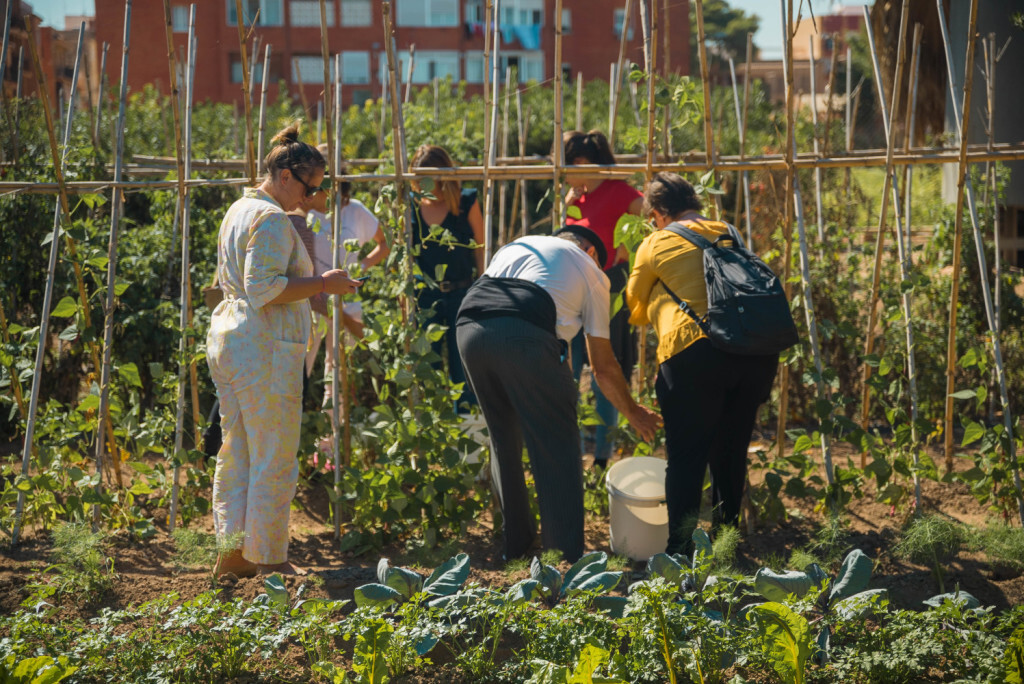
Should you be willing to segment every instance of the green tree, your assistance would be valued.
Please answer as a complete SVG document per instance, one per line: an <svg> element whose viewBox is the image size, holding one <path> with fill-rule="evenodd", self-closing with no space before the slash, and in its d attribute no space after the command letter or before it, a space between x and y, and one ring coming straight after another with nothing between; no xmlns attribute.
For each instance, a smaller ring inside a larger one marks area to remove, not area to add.
<svg viewBox="0 0 1024 684"><path fill-rule="evenodd" d="M732 8L726 0L706 0L703 4L703 15L706 41L709 55L726 60L731 57L738 60L745 58L747 33L756 33L759 27L760 17L755 14L748 15L744 10ZM699 65L698 52L698 37L695 4L691 3L690 12L692 30L690 38L691 50L691 63L696 69Z"/></svg>

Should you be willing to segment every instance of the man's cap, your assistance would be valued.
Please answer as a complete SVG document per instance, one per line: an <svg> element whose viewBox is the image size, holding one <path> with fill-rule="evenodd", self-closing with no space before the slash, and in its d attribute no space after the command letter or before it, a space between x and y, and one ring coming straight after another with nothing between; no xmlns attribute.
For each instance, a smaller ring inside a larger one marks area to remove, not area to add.
<svg viewBox="0 0 1024 684"><path fill-rule="evenodd" d="M579 224L566 224L553 234L556 236L568 232L576 235L587 240L590 244L594 246L596 251L599 264L602 269L605 268L608 256L606 248L603 242L600 238L594 231L587 227Z"/></svg>

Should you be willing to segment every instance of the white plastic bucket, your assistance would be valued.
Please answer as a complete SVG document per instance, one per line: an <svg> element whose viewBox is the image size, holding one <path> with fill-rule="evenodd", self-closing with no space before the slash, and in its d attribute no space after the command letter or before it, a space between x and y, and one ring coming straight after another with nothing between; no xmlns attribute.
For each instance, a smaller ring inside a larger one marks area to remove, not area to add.
<svg viewBox="0 0 1024 684"><path fill-rule="evenodd" d="M665 501L665 472L667 463L664 459L640 456L623 459L608 469L606 480L606 487L609 494L610 522L610 546L614 553L627 556L634 560L646 560L657 553L664 552L668 539L668 516Z"/></svg>

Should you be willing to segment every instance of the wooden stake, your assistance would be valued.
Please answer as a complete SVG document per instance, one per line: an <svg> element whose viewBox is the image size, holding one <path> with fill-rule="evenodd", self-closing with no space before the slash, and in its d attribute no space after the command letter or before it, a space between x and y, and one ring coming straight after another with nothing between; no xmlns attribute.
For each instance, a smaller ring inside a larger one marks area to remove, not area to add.
<svg viewBox="0 0 1024 684"><path fill-rule="evenodd" d="M696 14L698 34L698 53L701 73L703 93L703 111L704 123L706 168L711 171L715 156L712 130L711 99L709 68L705 40L703 13L703 0L696 0L694 5Z"/></svg>
<svg viewBox="0 0 1024 684"><path fill-rule="evenodd" d="M409 50L409 62L407 68L407 72L403 102L407 103L410 101L415 61L415 44L411 44Z"/></svg>
<svg viewBox="0 0 1024 684"><path fill-rule="evenodd" d="M583 131L583 81L581 72L577 71L576 80L576 130Z"/></svg>
<svg viewBox="0 0 1024 684"><path fill-rule="evenodd" d="M903 232L900 222L899 191L895 185L892 160L896 146L895 118L900 106L902 90L899 86L902 81L905 60L909 10L909 3L904 3L902 9L896 68L894 76L891 104L888 113L885 108L881 74L876 70L875 76L876 86L882 106L883 125L887 136L887 163L884 176L879 219L879 240L883 239L887 229L890 189L896 225L895 230L902 282L908 282L909 276ZM909 291L904 291L902 299L906 341L910 402L912 456L915 464L914 476L916 513L921 511L919 464L916 427L917 407L916 362L914 349L913 318L911 295ZM881 259L878 255L875 264L880 264ZM866 458L862 452L862 467Z"/></svg>
<svg viewBox="0 0 1024 684"><path fill-rule="evenodd" d="M608 139L610 146L614 151L617 112L623 77L625 53L633 0L625 0L623 20L620 38L618 55L614 71L614 87L610 89L612 93L610 107L612 114L610 118Z"/></svg>
<svg viewBox="0 0 1024 684"><path fill-rule="evenodd" d="M916 116L918 93L919 65L923 24L915 24L910 72L911 83L905 128L906 133L903 148L904 154L909 154L915 138ZM912 263L912 198L913 172L911 166L904 166L903 171L905 238L907 246L906 261L909 267Z"/></svg>
<svg viewBox="0 0 1024 684"><path fill-rule="evenodd" d="M564 164L563 121L563 73L562 64L563 30L561 19L562 14L563 0L555 0L554 28L555 32L554 65L553 77L554 81L554 124L552 158L553 164L553 185L551 219L552 227L552 233L558 229L562 222L563 212L561 190L561 170Z"/></svg>
<svg viewBox="0 0 1024 684"><path fill-rule="evenodd" d="M948 84L953 103L954 114L961 139L957 215L958 237L962 223L962 201L965 193L970 214L980 274L984 274L981 287L990 333L996 330L995 314L987 281L988 268L986 262L984 242L978 219L973 187L965 169L967 158L966 154L969 125L969 103L973 76L974 44L976 24L977 0L972 0L969 26L966 74L967 78L963 94L963 102L957 99L958 91L953 73L951 48L944 15L940 10L939 17L946 54L948 74ZM989 337L992 344L994 360L1000 392L1005 434L1009 436L1007 458L1012 473L1020 520L1024 526L1024 498L1019 467L1017 463L1013 421L1002 354L1000 336L992 333ZM947 470L952 469L951 454L952 448L951 421L952 383L953 379L947 366L946 446ZM954 282L951 309L951 319L955 320L957 282ZM948 363L955 363L955 348L951 345L949 353ZM954 281L958 278L959 264L954 263ZM959 245L955 245L954 260L958 261ZM950 339L953 340L955 331L951 328Z"/></svg>
<svg viewBox="0 0 1024 684"><path fill-rule="evenodd" d="M183 184L179 191L181 214L181 265L180 280L181 284L179 326L181 330L179 349L180 359L178 397L176 415L172 492L168 523L169 531L173 534L176 524L181 464L183 460L184 402L186 386L186 368L195 373L194 362L186 362L191 340L186 332L191 326L190 223L191 197L187 187ZM176 130L180 128L183 132L183 141L182 180L187 181L191 174L191 126L192 104L194 94L195 50L195 4L190 5L189 30L187 39L185 93L185 113L183 122L179 121L176 113ZM193 422L198 427L198 394L197 379L193 373L192 380ZM170 20L169 9L165 1L165 12ZM172 26L168 21L168 32Z"/></svg>
<svg viewBox="0 0 1024 684"><path fill-rule="evenodd" d="M268 43L265 47L265 53L264 57L258 120L258 138L256 150L258 174L262 175L266 171L263 160L264 156L266 113L266 103L269 74L271 51L271 45Z"/></svg>
<svg viewBox="0 0 1024 684"><path fill-rule="evenodd" d="M643 41L647 87L648 121L647 140L645 154L646 163L645 178L648 183L654 174L653 168L654 156L654 135L655 131L654 122L655 113L654 102L654 80L656 71L655 62L656 56L655 52L656 44L653 38L653 16L648 14L648 2L654 2L658 0L639 0L639 4Z"/></svg>
<svg viewBox="0 0 1024 684"><path fill-rule="evenodd" d="M517 86L516 93L517 125L519 152L520 156L525 158L526 148L526 120L524 120L522 96L522 92ZM529 225L529 218L527 192L527 187L525 181L521 179L518 182L520 193L521 236L525 237L528 233Z"/></svg>
<svg viewBox="0 0 1024 684"><path fill-rule="evenodd" d="M499 129L498 114L498 104L500 83L499 74L500 59L499 55L500 35L500 0L496 0L494 15L492 69L492 89L489 100L489 109L484 112L488 120L490 136L485 142L484 181L485 202L483 215L485 244L484 249L484 268L488 264L493 250L494 238L493 218L494 214L494 182L490 176L490 170L496 163L497 138Z"/></svg>
<svg viewBox="0 0 1024 684"><path fill-rule="evenodd" d="M795 144L795 136L792 45L794 30L792 23L793 0L780 0L783 16L783 25L785 33L785 78L788 85L786 92L786 145L785 152L787 171L786 186L785 218L783 227L785 247L782 257L783 261L782 281L787 297L791 297L791 287L789 281L792 251L792 228L794 204L795 169L793 163ZM788 413L789 365L783 364L780 373L780 386L779 409L777 425L777 442L778 458L784 458L786 439L786 428Z"/></svg>
<svg viewBox="0 0 1024 684"><path fill-rule="evenodd" d="M111 228L108 242L105 315L103 355L99 388L100 394L98 416L108 416L112 358L114 316L116 304L115 292L116 288L117 249L121 216L124 200L123 191L116 189L112 192L111 213ZM126 0L121 77L115 153L114 181L121 181L124 149L124 125L126 114L128 61L130 42L130 24L132 0ZM105 444L102 439L98 439L96 449L97 472L101 472ZM93 509L93 527L99 528L101 505L97 503ZM115 444L111 443L111 455L115 462L121 461ZM102 499L102 476L99 476L96 487L97 498Z"/></svg>
<svg viewBox="0 0 1024 684"><path fill-rule="evenodd" d="M20 119L20 113L22 96L23 74L23 46L19 46L18 67L16 81L16 90L14 108L14 123L13 128L12 151L13 161L17 166L19 155Z"/></svg>
<svg viewBox="0 0 1024 684"><path fill-rule="evenodd" d="M242 69L242 80L246 138L246 156L247 168L250 184L255 185L257 176L256 170L253 131L250 74L245 32L245 16L243 12L242 0L235 0L236 14Z"/></svg>
<svg viewBox="0 0 1024 684"><path fill-rule="evenodd" d="M813 149L815 156L820 155L821 151L818 133L818 124L816 80L816 66L814 52L814 43L813 36L808 36L810 81L810 95L813 132ZM824 260L825 250L825 239L822 194L822 169L815 169L815 187L816 217L818 240L818 253L819 259Z"/></svg>
<svg viewBox="0 0 1024 684"><path fill-rule="evenodd" d="M508 154L509 122L510 94L512 83L512 67L506 67L506 75L503 110L503 122L501 132L501 156L505 158ZM501 181L499 196L499 212L498 229L500 237L499 246L503 245L510 241L511 229L506 220L507 183Z"/></svg>

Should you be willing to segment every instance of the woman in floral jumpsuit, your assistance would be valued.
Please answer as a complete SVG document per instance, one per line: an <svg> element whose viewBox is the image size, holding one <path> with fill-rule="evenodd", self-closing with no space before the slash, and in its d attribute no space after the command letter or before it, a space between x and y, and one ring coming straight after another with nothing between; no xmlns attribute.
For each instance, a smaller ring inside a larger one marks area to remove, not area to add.
<svg viewBox="0 0 1024 684"><path fill-rule="evenodd" d="M265 158L266 177L257 188L249 188L229 209L221 224L218 242L218 277L225 297L213 312L207 340L207 359L220 401L224 441L218 454L213 494L214 525L219 541L235 548L221 554L214 569L216 574L252 575L258 572L298 572L288 561L288 528L290 504L295 492L298 470L296 458L301 420L302 368L311 319L308 298L321 292L338 295L353 293L358 285L339 269L314 275L311 261L285 212L296 208L303 199L318 192L324 175L325 160L315 147L300 141L297 123L275 136L275 146Z"/></svg>

